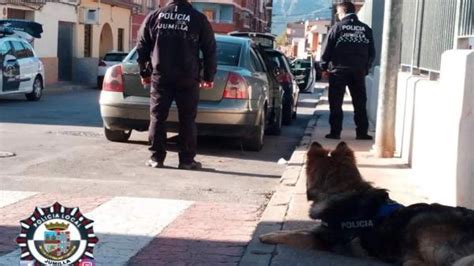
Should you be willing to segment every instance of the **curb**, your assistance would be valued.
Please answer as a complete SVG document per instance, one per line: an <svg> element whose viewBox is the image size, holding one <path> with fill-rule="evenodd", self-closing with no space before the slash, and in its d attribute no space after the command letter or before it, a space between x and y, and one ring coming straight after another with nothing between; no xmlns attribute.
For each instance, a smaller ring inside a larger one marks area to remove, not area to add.
<svg viewBox="0 0 474 266"><path fill-rule="evenodd" d="M285 220L293 195L302 172L305 168L305 158L307 150L311 142L311 138L319 118L315 111L307 125L302 138L292 155L287 167L280 180L280 183L264 211L251 241L250 241L240 262L239 265L270 265L272 258L277 252L277 245L269 245L261 243L258 238L262 234L283 230Z"/></svg>

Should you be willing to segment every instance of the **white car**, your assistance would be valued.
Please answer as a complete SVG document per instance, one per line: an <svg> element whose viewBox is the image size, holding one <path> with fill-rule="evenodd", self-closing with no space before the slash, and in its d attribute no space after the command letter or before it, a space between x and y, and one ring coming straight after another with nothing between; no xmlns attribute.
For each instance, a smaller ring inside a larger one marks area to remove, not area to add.
<svg viewBox="0 0 474 266"><path fill-rule="evenodd" d="M44 86L44 78L45 76L43 64L35 53L33 48L28 42L24 32L19 32L17 27L13 30L6 25L5 20L0 20L0 96L14 94L25 94L26 98L31 101L36 101L41 98ZM20 23L31 23L24 21Z"/></svg>
<svg viewBox="0 0 474 266"><path fill-rule="evenodd" d="M108 52L104 57L104 58L99 61L98 70L98 74L97 85L100 90L102 87L103 80L106 72L109 68L115 65L120 63L127 57L128 53L122 52Z"/></svg>

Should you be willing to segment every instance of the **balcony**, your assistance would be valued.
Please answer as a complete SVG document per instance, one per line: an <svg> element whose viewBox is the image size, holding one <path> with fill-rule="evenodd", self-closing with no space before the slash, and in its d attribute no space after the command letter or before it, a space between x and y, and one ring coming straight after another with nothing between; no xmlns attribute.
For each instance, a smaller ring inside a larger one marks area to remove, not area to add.
<svg viewBox="0 0 474 266"><path fill-rule="evenodd" d="M40 7L46 4L47 0L0 0L0 5L13 5L20 6L33 7L35 8Z"/></svg>

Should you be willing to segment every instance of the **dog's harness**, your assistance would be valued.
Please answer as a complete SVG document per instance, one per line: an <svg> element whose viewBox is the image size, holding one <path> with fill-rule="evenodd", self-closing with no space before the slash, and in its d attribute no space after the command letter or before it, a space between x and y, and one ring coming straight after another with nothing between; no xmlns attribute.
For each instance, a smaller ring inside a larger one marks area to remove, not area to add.
<svg viewBox="0 0 474 266"><path fill-rule="evenodd" d="M396 202L391 200L387 200L385 204L381 205L375 215L367 217L350 217L352 218L342 220L329 222L322 220L321 225L333 230L339 231L345 235L350 239L357 237L361 232L366 232L373 229L377 226L381 224L383 220L392 214L396 211L404 207L404 206Z"/></svg>

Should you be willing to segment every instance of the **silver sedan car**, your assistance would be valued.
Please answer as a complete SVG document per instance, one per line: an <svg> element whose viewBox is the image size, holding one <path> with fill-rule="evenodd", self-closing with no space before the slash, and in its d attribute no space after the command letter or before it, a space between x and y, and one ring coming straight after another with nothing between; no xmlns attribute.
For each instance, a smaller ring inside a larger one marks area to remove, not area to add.
<svg viewBox="0 0 474 266"><path fill-rule="evenodd" d="M281 126L282 102L282 89L277 82L273 82L275 78L266 61L255 44L251 40L243 38L217 35L218 69L212 90L201 90L196 121L199 135L206 135L242 138L245 149L259 151L263 146L265 132L279 133ZM100 108L107 139L111 141L127 141L130 136L132 130L143 131L148 130L150 116L149 109L150 89L141 85L136 51L132 51L123 62L109 69L105 76L100 98ZM174 103L170 110L168 118L168 131L178 132L178 111Z"/></svg>

